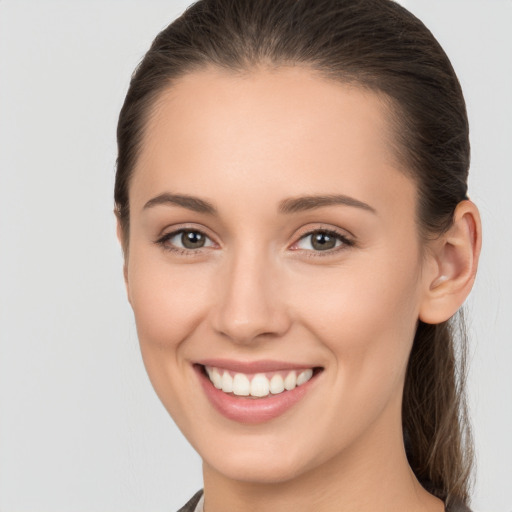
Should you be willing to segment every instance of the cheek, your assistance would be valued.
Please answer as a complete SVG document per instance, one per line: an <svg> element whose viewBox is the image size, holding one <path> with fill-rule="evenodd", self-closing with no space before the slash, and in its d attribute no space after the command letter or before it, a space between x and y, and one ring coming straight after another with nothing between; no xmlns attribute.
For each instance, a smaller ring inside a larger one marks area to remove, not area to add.
<svg viewBox="0 0 512 512"><path fill-rule="evenodd" d="M361 258L357 263L328 272L303 275L297 282L293 295L302 299L300 306L303 322L329 350L338 369L335 375L346 383L339 389L366 389L376 391L376 396L400 385L403 379L416 327L419 308L419 283L417 262L413 259L399 266L394 258L381 256L372 263Z"/></svg>
<svg viewBox="0 0 512 512"><path fill-rule="evenodd" d="M313 334L329 352L328 387L331 391L330 401L337 406L327 408L321 403L311 415L323 426L324 435L341 450L343 446L348 445L372 425L383 425L377 419L383 416L399 429L401 402L406 368L417 322L418 296L417 266L411 265L408 269L398 268L390 258L387 264L355 266L340 268L336 271L313 275L302 274L301 280L297 280L293 295L304 299L296 303L306 330ZM328 457L332 447L319 449L319 457Z"/></svg>
<svg viewBox="0 0 512 512"><path fill-rule="evenodd" d="M131 257L128 269L128 276L130 299L134 312L141 345L149 345L158 346L163 349L170 349L177 348L200 320L201 312L205 310L209 291L205 284L208 279L207 273L197 265L182 265L178 267L170 265L164 261L165 255L160 258L135 254Z"/></svg>
<svg viewBox="0 0 512 512"><path fill-rule="evenodd" d="M363 260L354 264L329 271L302 273L300 279L296 279L293 294L302 303L301 308L307 315L316 324L318 329L328 331L335 327L339 333L348 339L359 339L358 333L375 331L380 332L384 329L401 329L410 325L412 319L416 320L419 308L418 294L419 288L418 267L410 264L408 269L403 265L399 267L388 256L388 261L376 258L374 262L366 264Z"/></svg>
<svg viewBox="0 0 512 512"><path fill-rule="evenodd" d="M148 376L156 393L178 425L186 430L191 429L190 418L196 416L190 397L190 393L195 377L188 364L185 354L188 339L195 330L208 309L209 287L205 286L206 274L196 265L171 266L164 256L160 257L143 250L134 250L130 255L128 270L128 277L130 300L134 313L142 358Z"/></svg>

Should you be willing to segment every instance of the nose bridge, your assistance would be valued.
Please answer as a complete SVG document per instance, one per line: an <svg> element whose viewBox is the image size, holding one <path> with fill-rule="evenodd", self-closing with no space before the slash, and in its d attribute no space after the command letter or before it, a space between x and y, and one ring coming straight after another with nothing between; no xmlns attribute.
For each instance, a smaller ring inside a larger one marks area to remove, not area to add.
<svg viewBox="0 0 512 512"><path fill-rule="evenodd" d="M226 258L225 266L220 274L217 305L215 309L214 326L217 331L238 343L249 343L259 336L264 335L280 336L289 328L289 321L284 300L283 291L280 287L279 273L275 259L264 249L248 244L235 250Z"/></svg>

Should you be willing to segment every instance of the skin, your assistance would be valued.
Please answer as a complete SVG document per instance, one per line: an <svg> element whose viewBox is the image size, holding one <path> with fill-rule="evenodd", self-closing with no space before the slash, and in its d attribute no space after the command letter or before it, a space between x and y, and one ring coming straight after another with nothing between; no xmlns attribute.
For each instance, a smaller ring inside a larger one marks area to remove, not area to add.
<svg viewBox="0 0 512 512"><path fill-rule="evenodd" d="M157 394L186 437L203 458L206 512L271 510L290 511L443 511L443 503L420 487L407 462L402 439L401 404L406 365L418 319L437 322L452 316L471 289L479 253L480 227L477 209L468 200L459 205L452 230L428 245L419 238L415 214L417 193L415 183L402 171L394 147L386 102L372 92L323 80L303 67L259 68L242 75L210 68L186 75L161 95L150 119L129 192L131 212L125 271L128 297L134 311L144 364ZM278 418L255 425L246 425L224 418L209 404L191 364L205 358L290 361L324 368L302 400ZM287 214L278 211L282 200L304 196L341 194L365 203L370 209L337 203ZM154 243L164 235L184 228L198 230L208 236L205 248L171 251L179 236L163 244ZM164 193L195 196L214 205L217 214L199 212L171 203L144 205ZM307 232L332 229L350 241L328 251L314 250Z"/></svg>

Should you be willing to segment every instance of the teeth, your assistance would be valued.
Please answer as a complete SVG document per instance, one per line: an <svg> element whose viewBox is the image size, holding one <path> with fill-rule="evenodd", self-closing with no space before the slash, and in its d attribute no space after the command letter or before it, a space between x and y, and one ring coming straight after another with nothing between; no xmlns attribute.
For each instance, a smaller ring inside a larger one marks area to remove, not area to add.
<svg viewBox="0 0 512 512"><path fill-rule="evenodd" d="M214 385L217 389L221 389L222 387L222 379L218 370L217 369L213 369L210 374L210 378Z"/></svg>
<svg viewBox="0 0 512 512"><path fill-rule="evenodd" d="M230 372L224 371L224 373L222 379L222 389L225 393L229 393L233 391L233 379L229 373Z"/></svg>
<svg viewBox="0 0 512 512"><path fill-rule="evenodd" d="M250 392L251 396L259 397L263 397L268 396L269 392L269 388L270 386L269 381L265 375L261 374L256 374L253 378L251 382L251 390Z"/></svg>
<svg viewBox="0 0 512 512"><path fill-rule="evenodd" d="M240 373L236 373L233 379L233 394L240 396L248 396L250 393L250 382L246 375Z"/></svg>
<svg viewBox="0 0 512 512"><path fill-rule="evenodd" d="M280 374L276 374L271 378L270 383L270 392L273 394L278 394L284 391L285 387L284 386L284 381L281 375Z"/></svg>
<svg viewBox="0 0 512 512"><path fill-rule="evenodd" d="M207 374L215 387L226 393L232 393L238 396L266 397L270 394L279 394L283 392L292 390L297 386L301 386L311 379L313 375L313 369L308 369L301 371L289 371L283 379L284 372L275 372L270 379L263 373L255 374L250 381L248 376L242 373L235 373L233 377L227 370L209 367L206 367Z"/></svg>
<svg viewBox="0 0 512 512"><path fill-rule="evenodd" d="M295 388L297 384L296 373L297 372L293 371L288 374L284 380L284 385L285 389L289 391L294 389Z"/></svg>
<svg viewBox="0 0 512 512"><path fill-rule="evenodd" d="M313 370L312 369L308 369L304 371L303 371L298 375L297 380L297 386L299 386L310 380L313 374Z"/></svg>

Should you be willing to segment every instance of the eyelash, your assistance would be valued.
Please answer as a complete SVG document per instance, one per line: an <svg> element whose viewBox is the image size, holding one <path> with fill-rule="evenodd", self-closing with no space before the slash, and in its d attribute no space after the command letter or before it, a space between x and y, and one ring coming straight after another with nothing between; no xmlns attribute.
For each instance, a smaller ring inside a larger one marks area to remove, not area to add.
<svg viewBox="0 0 512 512"><path fill-rule="evenodd" d="M325 229L319 228L304 233L300 237L293 245L297 244L302 240L319 233L330 236L341 242L340 246L322 251L309 250L305 249L292 249L295 251L304 251L307 257L321 257L330 256L348 248L355 246L355 241L349 238L343 234L333 229ZM168 233L157 239L154 243L160 246L165 250L180 255L191 257L201 254L203 247L196 249L187 249L174 246L167 243L174 237L185 232L189 232L198 233L211 240L204 232L198 229L187 228L184 228Z"/></svg>
<svg viewBox="0 0 512 512"><path fill-rule="evenodd" d="M325 257L331 256L349 248L355 246L355 241L338 231L332 229L318 228L317 229L311 230L301 235L297 241L292 245L297 245L300 241L308 238L315 234L323 234L332 237L341 242L340 246L320 251L321 250L293 249L299 251L304 251L305 256L310 258Z"/></svg>
<svg viewBox="0 0 512 512"><path fill-rule="evenodd" d="M195 249L189 249L177 247L170 244L169 245L169 241L176 236L185 232L189 232L201 234L201 235L210 240L212 240L204 232L198 229L190 228L182 228L166 234L161 237L155 241L155 244L161 246L164 250L172 252L176 254L185 256L189 257L193 257L198 255L202 253L203 248Z"/></svg>

